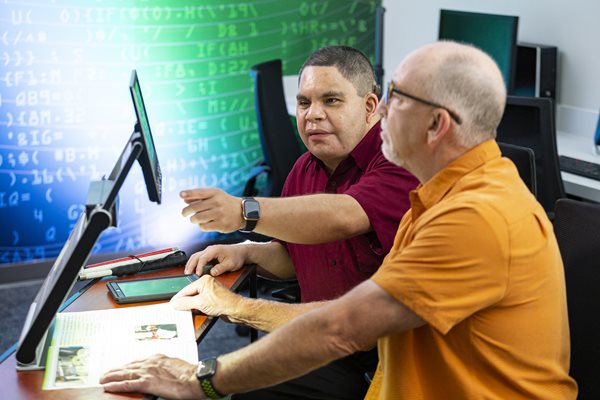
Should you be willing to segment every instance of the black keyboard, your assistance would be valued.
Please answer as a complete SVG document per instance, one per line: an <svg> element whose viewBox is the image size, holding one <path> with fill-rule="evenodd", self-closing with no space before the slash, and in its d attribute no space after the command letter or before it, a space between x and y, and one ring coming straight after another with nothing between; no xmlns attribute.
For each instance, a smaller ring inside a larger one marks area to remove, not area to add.
<svg viewBox="0 0 600 400"><path fill-rule="evenodd" d="M563 171L574 174L593 179L600 180L600 164L595 163L570 157L560 155L559 158L560 169Z"/></svg>

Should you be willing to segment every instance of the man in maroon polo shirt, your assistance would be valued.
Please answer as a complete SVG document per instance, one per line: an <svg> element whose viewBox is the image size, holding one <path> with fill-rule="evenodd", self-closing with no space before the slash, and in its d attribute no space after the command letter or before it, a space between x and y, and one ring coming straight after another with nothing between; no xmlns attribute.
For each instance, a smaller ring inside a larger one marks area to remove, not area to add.
<svg viewBox="0 0 600 400"><path fill-rule="evenodd" d="M197 283L201 311L209 315L226 316L231 321L245 324L268 332L316 306L321 301L337 298L368 278L375 272L390 249L400 220L409 207L408 192L416 187L418 181L405 170L387 161L382 154L379 116L376 112L379 94L370 62L360 51L344 46L330 46L314 52L301 68L296 113L300 136L309 151L298 159L287 179L280 198L239 199L215 188L187 190L180 194L188 205L181 213L205 231L231 232L240 229L253 231L278 239L268 243L249 243L211 246L191 256L184 272L201 274L205 264L216 259L218 263L210 270L213 276L240 268L246 263L257 263L261 273L283 279L296 277L300 285L302 304L290 304L250 299L230 293L210 276L201 278ZM375 349L342 359L302 377L264 390L233 396L242 399L279 399L283 398L338 399L363 398L368 386L363 377L364 372L374 370L377 362ZM251 212L260 218L248 220L243 212Z"/></svg>

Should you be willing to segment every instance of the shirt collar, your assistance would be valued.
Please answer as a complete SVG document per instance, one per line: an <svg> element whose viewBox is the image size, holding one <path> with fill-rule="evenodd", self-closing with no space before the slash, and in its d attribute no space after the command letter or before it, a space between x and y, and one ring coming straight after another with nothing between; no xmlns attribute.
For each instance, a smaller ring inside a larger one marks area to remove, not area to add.
<svg viewBox="0 0 600 400"><path fill-rule="evenodd" d="M351 152L350 155L354 160L358 167L363 171L367 169L369 164L377 153L381 150L382 140L380 135L381 133L381 123L379 120L367 133L364 137Z"/></svg>
<svg viewBox="0 0 600 400"><path fill-rule="evenodd" d="M428 181L418 187L410 193L410 197L413 221L416 219L425 211L441 201L451 190L460 179L488 161L501 156L500 150L495 140L489 140L472 148L435 175Z"/></svg>

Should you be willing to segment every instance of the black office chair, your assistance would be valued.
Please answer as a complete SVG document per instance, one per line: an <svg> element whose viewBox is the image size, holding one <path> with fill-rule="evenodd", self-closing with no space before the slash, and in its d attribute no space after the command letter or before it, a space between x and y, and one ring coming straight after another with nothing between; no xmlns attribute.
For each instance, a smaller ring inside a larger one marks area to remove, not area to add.
<svg viewBox="0 0 600 400"><path fill-rule="evenodd" d="M244 189L244 196L253 196L257 194L256 181L260 175L267 174L267 180L263 195L274 197L280 195L286 178L298 158L302 153L302 148L298 140L286 107L282 78L282 61L278 59L254 65L250 73L254 81L255 99L255 106L259 136L263 153L263 160L252 171Z"/></svg>
<svg viewBox="0 0 600 400"><path fill-rule="evenodd" d="M533 150L520 146L499 142L498 142L502 155L510 159L515 165L521 178L534 196L537 196L536 169L535 168L535 156Z"/></svg>
<svg viewBox="0 0 600 400"><path fill-rule="evenodd" d="M552 100L543 98L508 96L506 108L502 119L497 131L497 141L533 149L535 157L536 171L537 198L548 214L552 216L556 200L565 197L564 186L560 172L556 147L556 135Z"/></svg>
<svg viewBox="0 0 600 400"><path fill-rule="evenodd" d="M600 297L598 293L600 286L600 220L600 205L568 199L561 199L556 202L555 215L553 223L555 232L564 264L571 340L571 363L570 374L579 384L579 399L600 399L600 382L597 377L600 370L600 342L597 337L600 327Z"/></svg>
<svg viewBox="0 0 600 400"><path fill-rule="evenodd" d="M282 66L281 60L277 59L253 65L250 73L254 81L255 97L255 107L259 134L264 160L254 167L251 173L243 192L244 197L258 195L257 178L263 174L267 174L267 181L261 196L274 197L280 196L285 180L296 161L303 152L290 118L286 105L283 87ZM298 302L300 298L300 288L294 280L293 282L277 282L276 285L283 287L270 293L273 297L286 302ZM271 239L261 235L254 234L249 237L254 240L269 240ZM272 287L276 282L261 280L262 286Z"/></svg>

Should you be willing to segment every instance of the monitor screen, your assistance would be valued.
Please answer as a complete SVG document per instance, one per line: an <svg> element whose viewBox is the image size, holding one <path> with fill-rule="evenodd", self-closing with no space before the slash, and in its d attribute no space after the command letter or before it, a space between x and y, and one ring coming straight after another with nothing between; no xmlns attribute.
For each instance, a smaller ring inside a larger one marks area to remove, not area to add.
<svg viewBox="0 0 600 400"><path fill-rule="evenodd" d="M508 90L512 91L514 83L518 21L518 16L512 16L469 12L440 9L439 38L471 44L488 53L497 63L502 73Z"/></svg>
<svg viewBox="0 0 600 400"><path fill-rule="evenodd" d="M149 199L159 204L161 203L161 191L162 179L160 167L148 119L136 70L133 70L129 87L137 118L136 130L141 134L140 140L142 141L143 147L142 153L138 159L142 168L143 173L148 193Z"/></svg>

